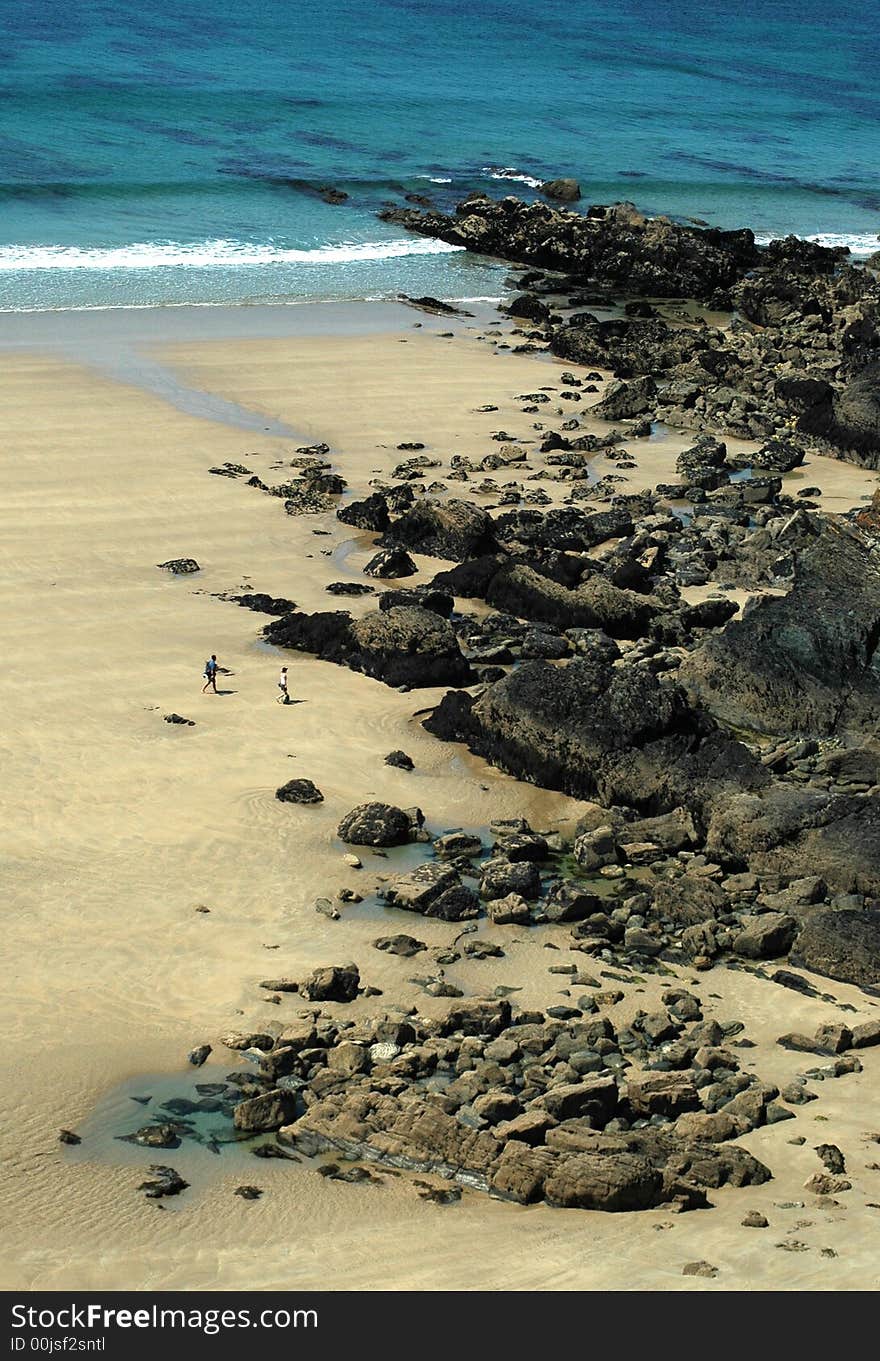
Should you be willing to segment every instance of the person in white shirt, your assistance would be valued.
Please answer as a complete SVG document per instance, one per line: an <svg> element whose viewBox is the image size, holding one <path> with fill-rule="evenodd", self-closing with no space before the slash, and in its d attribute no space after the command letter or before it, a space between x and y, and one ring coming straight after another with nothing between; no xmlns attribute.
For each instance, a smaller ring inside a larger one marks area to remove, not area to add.
<svg viewBox="0 0 880 1361"><path fill-rule="evenodd" d="M288 668L282 665L278 683L279 694L277 697L277 701L285 704L291 703L288 691Z"/></svg>

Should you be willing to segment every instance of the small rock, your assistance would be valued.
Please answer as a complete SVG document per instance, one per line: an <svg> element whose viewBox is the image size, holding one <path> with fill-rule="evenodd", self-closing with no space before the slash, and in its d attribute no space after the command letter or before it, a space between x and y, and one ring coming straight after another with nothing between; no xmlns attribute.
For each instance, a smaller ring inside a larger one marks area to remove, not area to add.
<svg viewBox="0 0 880 1361"><path fill-rule="evenodd" d="M81 1137L69 1130L62 1128L59 1132L59 1141L68 1145L78 1145L82 1142Z"/></svg>
<svg viewBox="0 0 880 1361"><path fill-rule="evenodd" d="M189 574L197 572L201 570L199 565L195 559L189 558L180 558L167 561L156 565L158 568L168 571L175 575L180 574Z"/></svg>
<svg viewBox="0 0 880 1361"><path fill-rule="evenodd" d="M683 1268L682 1274L686 1276L698 1276L702 1277L713 1278L718 1275L718 1268L704 1260L687 1263Z"/></svg>
<svg viewBox="0 0 880 1361"><path fill-rule="evenodd" d="M742 1226L753 1228L765 1228L769 1227L769 1222L765 1216L759 1212L753 1210L747 1213L741 1222Z"/></svg>
<svg viewBox="0 0 880 1361"><path fill-rule="evenodd" d="M235 1189L234 1194L246 1200L252 1201L260 1198L264 1192L261 1189L252 1185L241 1185Z"/></svg>
<svg viewBox="0 0 880 1361"><path fill-rule="evenodd" d="M204 1044L193 1049L188 1055L188 1060L191 1065L198 1067L203 1065L212 1052L212 1046L209 1044Z"/></svg>
<svg viewBox="0 0 880 1361"><path fill-rule="evenodd" d="M140 1184L137 1189L144 1191L146 1198L153 1199L178 1195L190 1185L173 1168L162 1165L150 1165L149 1171L155 1175L153 1180L148 1180Z"/></svg>

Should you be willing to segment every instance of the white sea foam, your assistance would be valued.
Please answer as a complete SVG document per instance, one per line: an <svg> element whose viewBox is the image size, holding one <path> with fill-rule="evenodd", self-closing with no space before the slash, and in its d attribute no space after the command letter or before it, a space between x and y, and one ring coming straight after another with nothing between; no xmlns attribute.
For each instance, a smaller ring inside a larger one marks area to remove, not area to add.
<svg viewBox="0 0 880 1361"><path fill-rule="evenodd" d="M453 182L452 176L435 176L424 174L420 174L415 177L436 184L448 184Z"/></svg>
<svg viewBox="0 0 880 1361"><path fill-rule="evenodd" d="M492 179L510 181L521 183L536 189L541 188L543 181L520 171L513 167L503 167L485 166L481 169Z"/></svg>
<svg viewBox="0 0 880 1361"><path fill-rule="evenodd" d="M804 239L822 246L831 247L847 246L855 257L866 257L880 251L880 234L870 232L853 234L841 233L819 233L807 235ZM777 234L763 233L755 235L756 244L765 246L774 240L781 239Z"/></svg>
<svg viewBox="0 0 880 1361"><path fill-rule="evenodd" d="M0 272L18 272L41 270L144 270L172 267L203 268L289 264L321 265L383 260L408 256L454 253L464 248L431 238L415 238L327 245L311 249L297 249L220 239L192 242L137 243L113 248L59 246L0 246Z"/></svg>

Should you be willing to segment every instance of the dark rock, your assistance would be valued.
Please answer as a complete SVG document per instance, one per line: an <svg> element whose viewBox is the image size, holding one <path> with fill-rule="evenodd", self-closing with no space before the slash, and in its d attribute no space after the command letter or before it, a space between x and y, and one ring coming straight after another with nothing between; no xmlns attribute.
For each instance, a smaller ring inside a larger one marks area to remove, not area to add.
<svg viewBox="0 0 880 1361"><path fill-rule="evenodd" d="M838 796L824 790L781 783L756 794L735 794L714 808L706 836L706 851L721 859L749 864L755 872L790 877L813 875L840 892L880 893L880 807L877 800L852 795Z"/></svg>
<svg viewBox="0 0 880 1361"><path fill-rule="evenodd" d="M536 620L562 630L573 628L599 629L614 638L638 638L644 636L660 612L658 606L645 596L619 588L600 575L593 576L572 591L523 564L505 564L492 578L484 596L490 605L521 618Z"/></svg>
<svg viewBox="0 0 880 1361"><path fill-rule="evenodd" d="M880 908L863 908L859 911L837 911L833 908L817 908L802 927L792 950L792 963L843 983L855 983L864 988L880 982Z"/></svg>
<svg viewBox="0 0 880 1361"><path fill-rule="evenodd" d="M138 1189L144 1191L146 1197L150 1199L156 1199L178 1195L190 1185L173 1168L162 1165L150 1165L149 1171L154 1174L154 1178L141 1183Z"/></svg>
<svg viewBox="0 0 880 1361"><path fill-rule="evenodd" d="M261 1189L252 1185L241 1185L236 1188L233 1194L249 1201L257 1200L262 1196L263 1192Z"/></svg>
<svg viewBox="0 0 880 1361"><path fill-rule="evenodd" d="M180 1146L181 1141L178 1129L173 1123L160 1123L143 1127L138 1130L125 1140L145 1147L162 1148L176 1148Z"/></svg>
<svg viewBox="0 0 880 1361"><path fill-rule="evenodd" d="M412 824L406 812L396 806L379 803L367 803L356 807L347 814L338 825L337 834L341 840L347 844L384 847L406 844L411 838Z"/></svg>
<svg viewBox="0 0 880 1361"><path fill-rule="evenodd" d="M430 556L445 558L459 562L492 552L496 547L491 519L485 511L464 501L451 499L443 502L424 500L419 502L397 520L385 534L380 542L387 547L400 547Z"/></svg>
<svg viewBox="0 0 880 1361"><path fill-rule="evenodd" d="M374 593L374 588L365 583L346 581L348 582L333 582L328 584L325 588L327 592L335 595L356 597Z"/></svg>
<svg viewBox="0 0 880 1361"><path fill-rule="evenodd" d="M581 189L576 179L563 177L544 182L541 186L541 192L547 197L564 202L575 202L581 198Z"/></svg>
<svg viewBox="0 0 880 1361"><path fill-rule="evenodd" d="M323 801L323 794L312 781L304 778L298 778L290 781L276 790L275 796L279 801L300 804L316 804Z"/></svg>
<svg viewBox="0 0 880 1361"><path fill-rule="evenodd" d="M191 1065L198 1067L203 1065L212 1052L212 1046L209 1044L203 1044L193 1049L188 1055L188 1060Z"/></svg>
<svg viewBox="0 0 880 1361"><path fill-rule="evenodd" d="M264 634L272 644L313 653L322 658L364 673L391 686L415 686L470 684L472 677L470 666L462 655L455 633L448 622L437 614L417 606L396 606L370 614L355 622L347 613L290 614L266 626Z"/></svg>
<svg viewBox="0 0 880 1361"><path fill-rule="evenodd" d="M880 721L880 674L873 663L880 629L880 565L864 535L837 522L808 520L812 543L796 560L794 585L786 596L766 598L719 632L711 634L684 661L678 673L682 681L717 718L741 730L778 734L828 735L851 728L870 729ZM840 609L840 599L847 599L846 611Z"/></svg>
<svg viewBox="0 0 880 1361"><path fill-rule="evenodd" d="M561 667L538 661L528 662L476 698L450 692L423 725L440 738L466 742L473 751L520 778L582 798L598 798L603 804L624 803L653 815L684 806L703 807L736 789L761 787L769 782L768 774L742 745L706 726L702 718L690 708L678 687L661 684L651 672L637 667L614 667L603 657L593 653Z"/></svg>
<svg viewBox="0 0 880 1361"><path fill-rule="evenodd" d="M292 1120L296 1113L296 1097L294 1093L283 1089L276 1089L257 1096L246 1099L235 1106L233 1114L233 1122L236 1129L248 1133L266 1132L278 1129Z"/></svg>
<svg viewBox="0 0 880 1361"><path fill-rule="evenodd" d="M264 613L275 616L280 616L296 610L296 603L284 597L275 598L263 593L247 593L240 595L229 597L243 607L248 608L258 613Z"/></svg>
<svg viewBox="0 0 880 1361"><path fill-rule="evenodd" d="M771 912L758 915L745 926L734 938L733 947L736 954L753 959L771 959L787 953L797 933L798 924L795 918L784 914Z"/></svg>
<svg viewBox="0 0 880 1361"><path fill-rule="evenodd" d="M350 502L337 508L336 515L341 522L366 531L384 533L390 525L390 518L387 501L381 493L377 492L362 500Z"/></svg>
<svg viewBox="0 0 880 1361"><path fill-rule="evenodd" d="M540 871L532 861L511 861L502 856L485 861L481 868L479 889L480 897L486 900L500 900L513 893L527 900L534 900L540 895L541 889Z"/></svg>
<svg viewBox="0 0 880 1361"><path fill-rule="evenodd" d="M180 558L167 561L157 565L160 569L168 571L175 575L186 574L191 574L201 570L197 561L191 558Z"/></svg>
<svg viewBox="0 0 880 1361"><path fill-rule="evenodd" d="M184 717L176 713L172 713L164 716L164 722L177 725L195 726L195 722Z"/></svg>
<svg viewBox="0 0 880 1361"><path fill-rule="evenodd" d="M610 384L602 400L591 408L590 415L611 421L615 421L639 415L652 409L656 398L656 384L651 377L643 377L627 382L622 381Z"/></svg>
<svg viewBox="0 0 880 1361"><path fill-rule="evenodd" d="M400 909L446 920L455 921L476 917L480 908L476 894L462 883L457 870L451 866L436 862L428 862L418 866L409 873L393 880L382 892L384 898L391 905Z"/></svg>

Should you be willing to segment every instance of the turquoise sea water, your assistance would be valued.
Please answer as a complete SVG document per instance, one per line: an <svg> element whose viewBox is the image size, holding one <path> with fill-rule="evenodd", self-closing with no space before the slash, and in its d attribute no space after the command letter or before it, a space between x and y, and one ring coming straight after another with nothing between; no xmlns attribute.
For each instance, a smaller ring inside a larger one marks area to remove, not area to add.
<svg viewBox="0 0 880 1361"><path fill-rule="evenodd" d="M377 222L375 209L407 192L427 193L446 208L472 188L529 193L540 179L565 172L579 177L590 202L629 197L644 209L777 235L791 231L847 241L863 254L877 248L880 229L880 83L880 4L855 0L836 10L824 0L701 0L347 0L182 0L44 0L31 4L0 2L0 309L355 298L429 292L452 298L499 295L505 270ZM348 192L348 203L329 207L311 191L326 183Z"/></svg>

